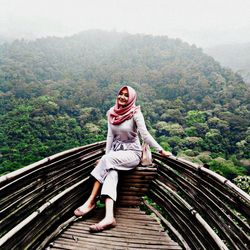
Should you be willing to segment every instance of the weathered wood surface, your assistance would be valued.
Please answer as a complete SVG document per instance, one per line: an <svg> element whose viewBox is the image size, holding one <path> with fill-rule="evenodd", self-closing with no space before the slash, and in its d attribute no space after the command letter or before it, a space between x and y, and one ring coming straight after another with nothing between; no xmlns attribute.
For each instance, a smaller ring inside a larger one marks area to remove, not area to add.
<svg viewBox="0 0 250 250"><path fill-rule="evenodd" d="M158 175L152 182L149 195L162 209L167 216L172 225L183 237L188 245L193 249L227 249L248 250L250 246L250 228L247 222L250 217L250 201L249 197L246 193L238 192L236 188L225 178L214 173L210 174L211 170L205 170L200 166L180 160L170 159L164 159L158 155L154 155L158 168Z"/></svg>
<svg viewBox="0 0 250 250"><path fill-rule="evenodd" d="M156 177L157 173L157 169L152 167L143 167L139 166L134 169L135 170L129 171L124 171L119 172L118 194L118 198L117 202L118 206L128 207L131 206L138 206L141 204L142 200L142 196L148 193L149 189L149 186L152 180Z"/></svg>
<svg viewBox="0 0 250 250"><path fill-rule="evenodd" d="M92 217L85 219L79 219L69 226L51 243L47 249L63 249L67 250L80 249L158 249L182 249L178 244L170 238L156 218L146 214L138 208L116 208L116 213L117 227L98 233L89 233L89 226L100 221L104 213L104 209L98 209Z"/></svg>
<svg viewBox="0 0 250 250"><path fill-rule="evenodd" d="M246 250L250 249L250 196L238 188L228 180L206 168L174 157L166 158L162 157L158 154L153 153L155 167L147 168L140 167L132 171L126 172L121 180L117 205L122 206L138 206L142 201L142 196L148 195L159 209L154 211L172 237L185 249L225 249ZM89 174L95 165L97 160L104 154L105 142L100 142L66 151L55 155L9 174L0 177L0 249L8 250L17 249L42 249L49 244L54 237L59 234L64 227L74 220L73 212L88 196L92 186L92 181ZM129 239L133 239L134 233L138 231L141 217L137 216L125 218L120 217L120 222L129 222L133 229L124 223L123 231L118 234L134 232ZM135 248L141 249L146 240L151 240L155 225L145 219L144 223L150 224L150 233L143 243L139 239ZM107 248L105 244L106 240L105 236L100 246ZM109 232L117 232L119 226ZM129 247L133 247L135 243L131 241ZM110 246L118 250L120 246ZM150 211L155 209L151 206Z"/></svg>
<svg viewBox="0 0 250 250"><path fill-rule="evenodd" d="M102 149L103 144L91 144L74 151L72 150L66 151L64 157L62 153L47 158L46 164L42 161L42 165L36 164L32 164L19 171L19 170L1 177L0 178L0 237L2 236L20 223L28 216L53 197L69 187L87 177L94 166L97 159L99 159L103 153L101 149Z"/></svg>

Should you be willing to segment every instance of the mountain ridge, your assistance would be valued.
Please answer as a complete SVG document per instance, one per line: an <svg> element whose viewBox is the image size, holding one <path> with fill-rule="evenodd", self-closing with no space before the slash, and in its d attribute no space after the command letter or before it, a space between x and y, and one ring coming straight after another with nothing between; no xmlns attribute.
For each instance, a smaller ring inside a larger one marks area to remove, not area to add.
<svg viewBox="0 0 250 250"><path fill-rule="evenodd" d="M248 85L250 85L250 53L250 42L246 43L241 43L227 44L210 47L204 49L204 52L212 56L225 67L229 67L235 71L236 72L242 75L243 78Z"/></svg>
<svg viewBox="0 0 250 250"><path fill-rule="evenodd" d="M250 158L249 153L249 108L250 90L240 75L227 68L224 68L210 56L206 55L201 49L183 42L179 39L171 39L165 36L137 35L132 35L125 33L90 31L63 38L51 37L39 39L34 41L18 40L11 43L0 45L0 121L2 125L0 132L0 137L3 144L0 148L1 155L0 162L3 167L2 172L26 165L41 158L69 148L105 139L106 133L106 111L113 105L116 94L121 85L128 84L135 88L138 93L138 103L142 108L149 129L165 149L171 150L176 154L183 153L190 154L189 149L198 161L199 153L210 151L210 157L222 156L228 159L233 156L237 161Z"/></svg>

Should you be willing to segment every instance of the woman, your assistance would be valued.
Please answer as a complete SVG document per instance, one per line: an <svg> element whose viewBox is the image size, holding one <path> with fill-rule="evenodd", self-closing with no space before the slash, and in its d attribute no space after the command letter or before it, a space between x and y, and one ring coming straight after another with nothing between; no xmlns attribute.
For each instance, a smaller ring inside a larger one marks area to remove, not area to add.
<svg viewBox="0 0 250 250"><path fill-rule="evenodd" d="M132 87L124 86L119 90L115 106L108 111L108 129L106 149L106 153L100 160L97 165L91 173L92 176L96 179L90 196L86 202L81 207L77 208L74 212L76 216L84 216L95 208L96 197L101 189L101 197L105 198L106 213L104 219L97 224L90 226L90 232L99 232L112 227L116 226L113 210L117 196L116 189L118 181L118 170L131 170L137 166L140 163L142 152L140 141L138 135L139 132L143 140L158 151L163 156L169 157L171 153L163 150L163 149L154 139L149 133L145 125L144 118L140 110L140 107L135 105L136 99L136 92Z"/></svg>

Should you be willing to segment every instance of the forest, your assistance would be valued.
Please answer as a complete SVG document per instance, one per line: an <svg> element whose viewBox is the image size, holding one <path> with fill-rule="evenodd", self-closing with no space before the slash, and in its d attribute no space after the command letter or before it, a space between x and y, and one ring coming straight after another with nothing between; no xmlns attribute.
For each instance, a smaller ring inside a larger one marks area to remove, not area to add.
<svg viewBox="0 0 250 250"><path fill-rule="evenodd" d="M220 62L222 65L226 67L230 67L234 71L240 73L247 85L250 85L250 43L242 43L238 44L226 44L210 47L204 49L205 53L209 54L210 55Z"/></svg>
<svg viewBox="0 0 250 250"><path fill-rule="evenodd" d="M124 33L97 31L88 31L62 38L48 37L35 40L16 40L10 43L0 43L0 174L5 174L51 155L70 148L106 139L107 125L106 112L114 104L118 89L127 84L135 88L138 93L137 104L141 106L149 131L166 150L171 150L175 155L206 166L238 184L241 188L249 193L250 153L250 87L246 85L241 76L228 68L224 68L216 61L194 45L190 45L179 39L171 39L166 36L134 35Z"/></svg>

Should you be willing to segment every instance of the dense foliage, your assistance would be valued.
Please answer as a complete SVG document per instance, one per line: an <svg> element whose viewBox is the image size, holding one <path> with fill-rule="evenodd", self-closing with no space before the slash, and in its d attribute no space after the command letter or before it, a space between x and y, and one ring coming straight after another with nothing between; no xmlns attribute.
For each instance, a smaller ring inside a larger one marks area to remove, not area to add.
<svg viewBox="0 0 250 250"><path fill-rule="evenodd" d="M213 169L231 179L236 176L246 174L250 156L249 144L250 140L249 111L250 90L240 76L227 69L223 68L211 57L204 54L202 50L181 41L162 37L123 34L112 32L91 31L64 38L50 37L33 41L17 40L10 44L4 43L0 47L0 174L5 173L66 149L105 139L106 135L106 111L113 105L117 91L122 84L129 84L139 92L138 100L150 131L165 148L190 159L208 164Z"/></svg>

